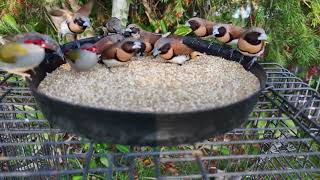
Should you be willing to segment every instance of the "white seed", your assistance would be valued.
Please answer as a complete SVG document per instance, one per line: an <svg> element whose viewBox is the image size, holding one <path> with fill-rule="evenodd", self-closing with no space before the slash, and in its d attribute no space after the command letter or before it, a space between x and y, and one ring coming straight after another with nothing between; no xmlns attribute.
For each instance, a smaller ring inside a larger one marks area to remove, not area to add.
<svg viewBox="0 0 320 180"><path fill-rule="evenodd" d="M103 65L99 64L91 70L87 72L76 72L71 69L64 66L59 68L45 78L39 86L39 90L50 96L72 103L101 108L116 110L121 110L141 112L181 112L212 108L223 106L239 101L251 95L259 89L259 81L252 73L248 72L239 64L235 62L225 60L218 57L203 55L180 66L175 64L165 63L159 58L144 57L139 59L135 58L128 66L112 68L111 72Z"/></svg>

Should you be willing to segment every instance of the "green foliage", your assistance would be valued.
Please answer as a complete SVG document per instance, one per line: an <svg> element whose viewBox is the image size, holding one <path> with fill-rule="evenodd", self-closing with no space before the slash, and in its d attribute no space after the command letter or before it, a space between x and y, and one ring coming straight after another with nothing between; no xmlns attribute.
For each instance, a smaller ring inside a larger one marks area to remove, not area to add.
<svg viewBox="0 0 320 180"><path fill-rule="evenodd" d="M295 0L288 1L274 1L272 5L272 9L267 10L269 14L264 26L269 34L273 37L273 41L270 42L268 49L268 54L267 59L275 60L284 65L289 64L298 64L302 66L310 66L319 63L319 53L318 48L320 39L318 35L308 26L307 19L302 10L301 6L299 2Z"/></svg>

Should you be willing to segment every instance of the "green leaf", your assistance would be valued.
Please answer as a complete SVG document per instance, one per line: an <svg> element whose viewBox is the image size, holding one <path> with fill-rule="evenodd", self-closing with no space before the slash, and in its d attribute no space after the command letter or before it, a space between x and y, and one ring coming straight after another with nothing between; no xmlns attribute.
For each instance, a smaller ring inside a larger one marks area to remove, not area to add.
<svg viewBox="0 0 320 180"><path fill-rule="evenodd" d="M95 159L92 159L90 162L89 167L92 169L96 168L97 166Z"/></svg>
<svg viewBox="0 0 320 180"><path fill-rule="evenodd" d="M165 24L164 20L162 20L160 21L160 25L162 32L163 33L167 33L168 31L166 23Z"/></svg>
<svg viewBox="0 0 320 180"><path fill-rule="evenodd" d="M129 151L129 146L121 145L116 145L117 150L118 150L123 153L128 153Z"/></svg>
<svg viewBox="0 0 320 180"><path fill-rule="evenodd" d="M7 15L3 16L1 20L8 25L13 29L18 32L21 33L21 30L20 32L19 27L16 21L13 16L9 15L11 14L5 14Z"/></svg>
<svg viewBox="0 0 320 180"><path fill-rule="evenodd" d="M192 31L193 30L189 27L185 26L182 26L178 27L174 33L174 34L184 36L190 34Z"/></svg>
<svg viewBox="0 0 320 180"><path fill-rule="evenodd" d="M267 123L267 121L259 120L257 125L257 129L258 128L262 129L266 127ZM264 135L264 130L258 130L259 139L263 139Z"/></svg>
<svg viewBox="0 0 320 180"><path fill-rule="evenodd" d="M107 158L108 157L100 157L100 161L104 166L108 167L109 166L109 162Z"/></svg>
<svg viewBox="0 0 320 180"><path fill-rule="evenodd" d="M220 150L223 156L224 155L230 155L230 149L228 147L224 146L222 146Z"/></svg>
<svg viewBox="0 0 320 180"><path fill-rule="evenodd" d="M82 180L84 178L80 175L74 175L76 176L72 176L72 180Z"/></svg>

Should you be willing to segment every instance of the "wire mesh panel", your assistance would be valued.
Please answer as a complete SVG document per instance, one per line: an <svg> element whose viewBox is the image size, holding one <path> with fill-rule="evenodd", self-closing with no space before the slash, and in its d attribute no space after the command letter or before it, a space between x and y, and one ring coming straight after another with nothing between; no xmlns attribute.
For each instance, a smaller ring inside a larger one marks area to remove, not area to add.
<svg viewBox="0 0 320 180"><path fill-rule="evenodd" d="M292 179L320 179L320 138L319 134L320 108L320 98L316 92L287 70L276 64L263 64L268 76L268 87L260 97L259 101L247 121L238 128L224 135L211 138L202 142L190 145L179 145L167 147L138 147L115 144L96 144L68 132L64 132L53 124L49 124L37 108L35 101L25 83L13 76L2 73L0 81L0 172L0 179L142 179Z"/></svg>

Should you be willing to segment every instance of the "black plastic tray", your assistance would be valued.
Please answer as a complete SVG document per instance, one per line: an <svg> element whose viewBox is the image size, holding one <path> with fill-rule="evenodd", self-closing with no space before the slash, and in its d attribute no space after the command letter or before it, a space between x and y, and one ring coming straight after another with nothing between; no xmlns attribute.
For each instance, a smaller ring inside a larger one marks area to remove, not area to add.
<svg viewBox="0 0 320 180"><path fill-rule="evenodd" d="M51 72L65 62L59 59L53 54L49 55L46 61L36 68L36 76L33 75L29 84L37 103L46 118L52 123L64 129L88 138L96 142L136 145L169 145L191 143L204 140L204 139L225 133L239 126L247 119L255 104L261 91L255 93L246 99L224 107L183 113L145 113L122 111L118 111L88 107L76 105L52 98L45 95L37 90L39 83L45 78L46 74ZM210 44L207 42L196 38L186 37L184 43L199 51L237 61L241 60L245 68L251 58L243 56L238 52L228 47L217 44ZM265 86L266 80L266 75L263 69L259 64L255 63L249 70L259 78L262 90ZM93 42L100 38L91 38L89 39L81 40L80 43ZM62 49L66 47L74 47L74 43L70 43L63 46Z"/></svg>

